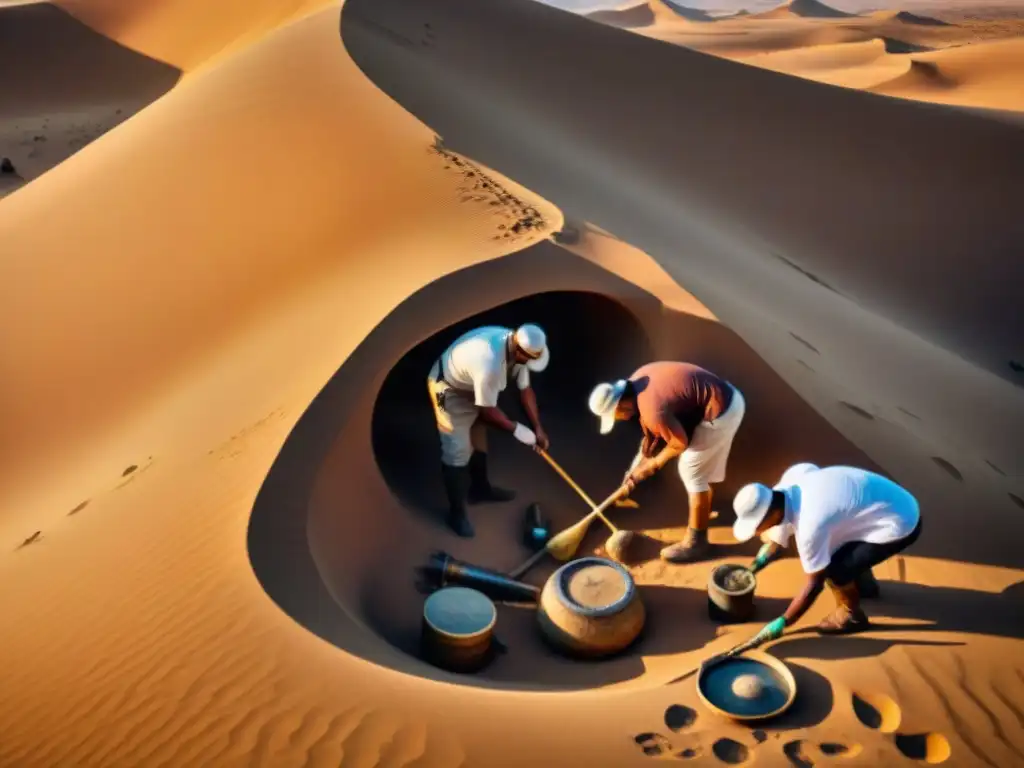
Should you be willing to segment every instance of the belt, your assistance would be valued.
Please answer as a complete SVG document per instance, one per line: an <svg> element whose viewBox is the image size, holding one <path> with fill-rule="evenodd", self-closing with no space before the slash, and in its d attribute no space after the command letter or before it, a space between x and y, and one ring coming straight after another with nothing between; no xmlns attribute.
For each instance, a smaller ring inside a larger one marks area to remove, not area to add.
<svg viewBox="0 0 1024 768"><path fill-rule="evenodd" d="M460 392L466 392L470 390L461 389L445 378L443 366L443 355L437 359L438 373L435 381L446 385L451 389Z"/></svg>

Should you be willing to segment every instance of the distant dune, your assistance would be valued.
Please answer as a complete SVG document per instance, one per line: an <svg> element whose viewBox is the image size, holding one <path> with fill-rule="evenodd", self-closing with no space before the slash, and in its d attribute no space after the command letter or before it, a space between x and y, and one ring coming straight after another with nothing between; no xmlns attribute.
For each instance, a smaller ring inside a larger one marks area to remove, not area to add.
<svg viewBox="0 0 1024 768"><path fill-rule="evenodd" d="M645 3L620 9L596 11L586 14L587 18L612 26L623 28L633 28L651 26L655 21L655 15L649 3Z"/></svg>
<svg viewBox="0 0 1024 768"><path fill-rule="evenodd" d="M928 52L914 56L905 74L870 88L875 93L962 106L986 107L990 109L1024 111L1024 37L1006 40L982 42L977 44Z"/></svg>
<svg viewBox="0 0 1024 768"><path fill-rule="evenodd" d="M766 19L780 19L796 17L802 18L831 19L850 18L856 15L834 8L816 0L792 0L771 10L751 16L751 18Z"/></svg>
<svg viewBox="0 0 1024 768"><path fill-rule="evenodd" d="M716 17L712 16L703 10L686 6L671 2L671 0L664 0L664 5L670 10L682 18L689 21L702 22L712 22L716 20Z"/></svg>
<svg viewBox="0 0 1024 768"><path fill-rule="evenodd" d="M950 26L949 23L937 18L915 14L908 11L900 11L892 15L893 20L904 23L927 26Z"/></svg>

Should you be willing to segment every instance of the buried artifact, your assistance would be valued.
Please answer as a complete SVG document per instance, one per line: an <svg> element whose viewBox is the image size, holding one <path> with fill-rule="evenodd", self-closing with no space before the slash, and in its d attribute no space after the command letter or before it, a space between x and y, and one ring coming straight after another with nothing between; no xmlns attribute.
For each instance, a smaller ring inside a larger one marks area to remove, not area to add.
<svg viewBox="0 0 1024 768"><path fill-rule="evenodd" d="M755 573L742 565L732 564L723 564L713 569L708 578L708 611L711 619L724 623L748 621L754 612L754 594L757 583Z"/></svg>
<svg viewBox="0 0 1024 768"><path fill-rule="evenodd" d="M448 585L459 585L471 587L495 601L521 603L534 603L539 599L540 589L532 585L515 580L499 572L471 564L457 559L443 551L434 551L429 557L427 565L416 569L418 577L417 588L422 592L430 592Z"/></svg>
<svg viewBox="0 0 1024 768"><path fill-rule="evenodd" d="M769 655L756 651L749 655L724 656L713 663L702 666L697 677L697 690L702 703L712 711L734 720L746 721L767 719L780 714L791 706L796 696L796 680L784 662Z"/></svg>
<svg viewBox="0 0 1024 768"><path fill-rule="evenodd" d="M493 635L497 614L494 603L483 593L466 587L452 586L442 588L428 597L424 604L421 632L420 653L422 658L432 665L454 672L465 673L477 672L487 665L503 648Z"/></svg>
<svg viewBox="0 0 1024 768"><path fill-rule="evenodd" d="M540 629L545 639L559 651L571 655L594 658L612 655L625 649L638 637L645 623L645 610L631 575L622 565L606 558L584 557L562 566L549 579L542 590L537 612Z"/></svg>

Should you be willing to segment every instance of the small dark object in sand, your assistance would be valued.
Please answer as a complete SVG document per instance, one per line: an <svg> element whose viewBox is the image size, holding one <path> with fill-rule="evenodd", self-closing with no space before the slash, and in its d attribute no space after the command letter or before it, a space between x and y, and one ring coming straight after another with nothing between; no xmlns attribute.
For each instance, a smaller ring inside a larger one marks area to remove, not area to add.
<svg viewBox="0 0 1024 768"><path fill-rule="evenodd" d="M5 157L0 160L0 173L7 174L11 174L15 173L15 169L12 162L9 158Z"/></svg>

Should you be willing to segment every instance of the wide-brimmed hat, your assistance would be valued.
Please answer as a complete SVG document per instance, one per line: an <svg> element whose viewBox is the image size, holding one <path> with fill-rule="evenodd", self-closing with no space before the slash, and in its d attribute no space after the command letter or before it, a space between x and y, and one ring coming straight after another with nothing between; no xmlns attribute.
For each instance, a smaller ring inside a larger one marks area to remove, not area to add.
<svg viewBox="0 0 1024 768"><path fill-rule="evenodd" d="M772 490L762 483L752 483L742 487L736 494L733 501L733 506L736 518L733 528L734 537L740 542L748 541L755 535L758 527L764 519L770 508L772 497Z"/></svg>
<svg viewBox="0 0 1024 768"><path fill-rule="evenodd" d="M626 380L621 379L613 383L602 383L595 387L589 398L589 409L600 418L600 434L608 434L614 426L616 410L627 385Z"/></svg>
<svg viewBox="0 0 1024 768"><path fill-rule="evenodd" d="M527 368L533 372L541 372L545 370L550 360L550 355L545 332L536 324L525 324L517 329L514 336L516 344L522 352L530 358L526 363Z"/></svg>

